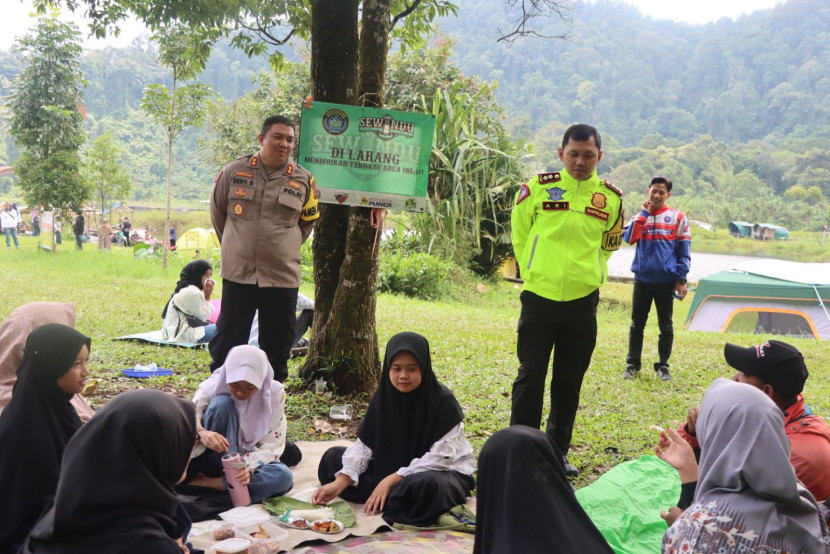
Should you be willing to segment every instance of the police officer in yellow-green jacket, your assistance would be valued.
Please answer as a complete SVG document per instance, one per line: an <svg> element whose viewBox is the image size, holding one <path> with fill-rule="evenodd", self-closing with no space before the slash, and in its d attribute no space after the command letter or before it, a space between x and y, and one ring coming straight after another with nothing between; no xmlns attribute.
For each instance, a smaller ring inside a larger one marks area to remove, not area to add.
<svg viewBox="0 0 830 554"><path fill-rule="evenodd" d="M525 286L520 298L522 306L518 326L517 350L520 366L512 388L511 425L520 424L538 428L542 418L544 387L552 350L551 409L545 430L560 450L569 477L578 475L578 469L567 461L583 377L590 363L597 336L596 310L599 298L598 288L607 280L607 259L620 246L624 219L622 193L612 185L596 177L596 167L602 156L600 135L594 127L580 123L567 129L558 153L564 167L563 171L539 174L523 185L517 194L511 216L513 248Z"/></svg>

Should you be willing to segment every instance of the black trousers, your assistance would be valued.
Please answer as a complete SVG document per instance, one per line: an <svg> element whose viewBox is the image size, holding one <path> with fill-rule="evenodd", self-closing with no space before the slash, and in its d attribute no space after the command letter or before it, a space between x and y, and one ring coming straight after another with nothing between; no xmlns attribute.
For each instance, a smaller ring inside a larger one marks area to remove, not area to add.
<svg viewBox="0 0 830 554"><path fill-rule="evenodd" d="M275 380L282 382L287 378L287 361L290 357L296 317L295 312L298 288L260 287L256 285L240 284L227 279L223 281L222 306L217 323L216 333L209 342L209 350L212 357L211 370L215 370L223 364L229 351L235 346L247 344L255 312L259 310L258 318L260 347L266 354L274 370Z"/></svg>
<svg viewBox="0 0 830 554"><path fill-rule="evenodd" d="M396 523L424 527L434 524L439 516L447 512L453 507L464 503L475 485L474 477L454 471L425 471L406 476L392 488L383 511L383 518L388 524ZM357 486L348 487L341 493L340 497L350 502L365 503L381 479L373 474L371 461L368 470L361 475ZM332 447L325 452L318 467L318 477L321 483L325 485L336 480L334 474L342 469L342 456L347 447Z"/></svg>
<svg viewBox="0 0 830 554"><path fill-rule="evenodd" d="M518 325L517 353L520 363L517 377L513 383L512 398L511 425L519 424L539 428L542 416L544 389L548 366L553 350L552 378L550 394L551 408L547 421L546 430L564 456L569 450L583 377L589 367L597 336L596 310L600 293L596 290L585 297L570 301L560 302L547 299L528 291L523 291L520 296L522 307Z"/></svg>
<svg viewBox="0 0 830 554"><path fill-rule="evenodd" d="M632 311L632 321L629 334L629 345L626 363L634 365L637 369L641 369L641 357L644 331L648 318L652 302L654 302L657 315L659 332L658 347L659 362L655 363L655 371L660 366L667 365L672 351L673 341L673 293L675 285L675 281L664 283L650 283L635 281L633 290Z"/></svg>

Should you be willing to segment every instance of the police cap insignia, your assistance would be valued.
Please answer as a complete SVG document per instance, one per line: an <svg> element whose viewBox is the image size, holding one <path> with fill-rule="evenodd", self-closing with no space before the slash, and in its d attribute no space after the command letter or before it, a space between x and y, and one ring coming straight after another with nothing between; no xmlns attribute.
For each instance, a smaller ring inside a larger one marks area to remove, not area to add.
<svg viewBox="0 0 830 554"><path fill-rule="evenodd" d="M538 174L538 180L540 184L544 184L561 181L561 176L560 172L552 172L550 173L542 173Z"/></svg>
<svg viewBox="0 0 830 554"><path fill-rule="evenodd" d="M517 205L523 201L523 200L531 195L530 190L527 184L523 184L521 187L519 192L517 196L515 204Z"/></svg>
<svg viewBox="0 0 830 554"><path fill-rule="evenodd" d="M617 194L617 195L622 197L624 195L623 191L622 191L607 180L604 180L604 185L611 190Z"/></svg>

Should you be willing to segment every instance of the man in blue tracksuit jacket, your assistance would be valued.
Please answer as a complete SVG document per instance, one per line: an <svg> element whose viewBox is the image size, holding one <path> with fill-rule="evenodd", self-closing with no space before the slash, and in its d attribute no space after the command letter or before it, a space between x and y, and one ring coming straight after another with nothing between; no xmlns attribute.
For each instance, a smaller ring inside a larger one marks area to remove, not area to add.
<svg viewBox="0 0 830 554"><path fill-rule="evenodd" d="M658 176L651 180L641 212L633 217L623 234L623 241L637 246L631 269L635 276L632 306L632 320L629 336L629 346L623 378L629 379L637 376L641 366L641 356L644 330L653 300L657 312L659 332L658 348L659 360L654 366L655 373L664 381L670 380L668 360L671 354L673 341L673 295L683 300L687 293L687 275L690 268L690 249L691 239L688 219L683 212L667 207L666 200L671 196L672 184L670 179Z"/></svg>

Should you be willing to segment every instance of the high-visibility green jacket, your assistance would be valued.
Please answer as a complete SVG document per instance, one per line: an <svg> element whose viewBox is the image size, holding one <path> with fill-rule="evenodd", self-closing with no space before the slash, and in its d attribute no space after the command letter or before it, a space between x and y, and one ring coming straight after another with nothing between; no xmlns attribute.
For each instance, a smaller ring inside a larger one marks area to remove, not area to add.
<svg viewBox="0 0 830 554"><path fill-rule="evenodd" d="M521 276L524 280L524 288L550 300L567 301L587 296L607 280L607 261L613 251L620 247L624 217L621 191L597 177L596 171L586 181L576 181L564 169L559 172L539 174L523 185L517 194L511 216L513 245Z"/></svg>

